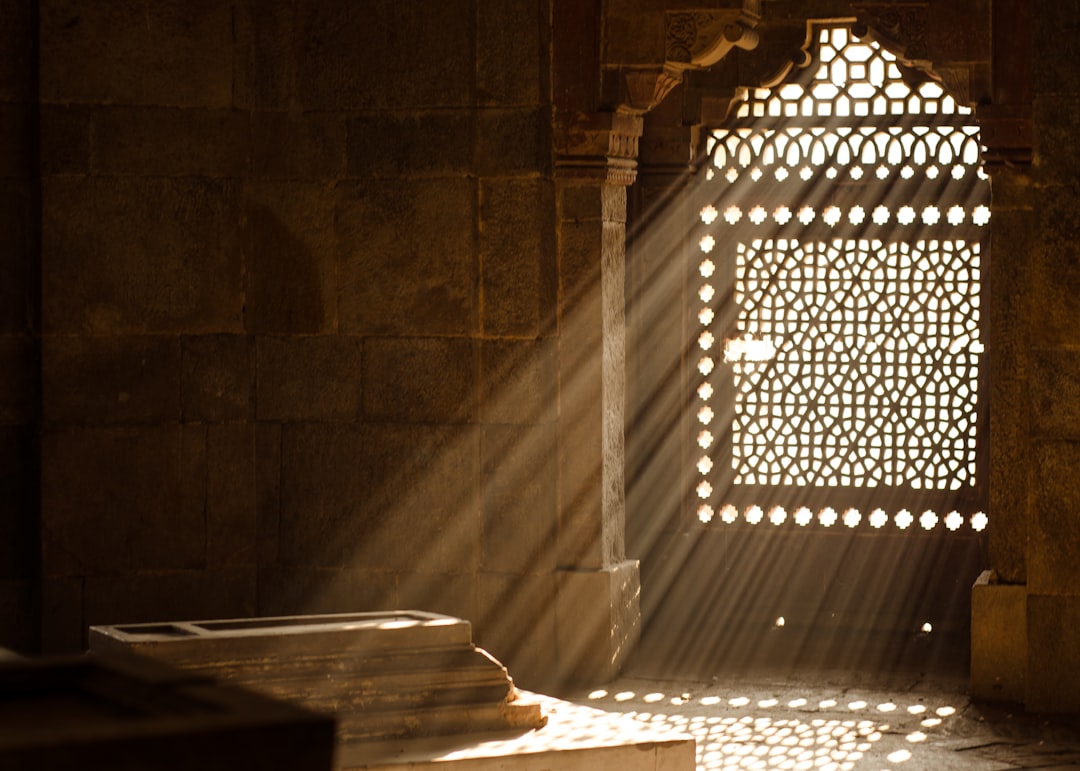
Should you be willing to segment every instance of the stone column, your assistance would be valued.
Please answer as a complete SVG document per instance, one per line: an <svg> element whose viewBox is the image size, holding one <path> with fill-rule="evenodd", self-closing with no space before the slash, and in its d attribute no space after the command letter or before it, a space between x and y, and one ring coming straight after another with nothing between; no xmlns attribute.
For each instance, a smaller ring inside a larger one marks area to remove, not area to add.
<svg viewBox="0 0 1080 771"><path fill-rule="evenodd" d="M625 252L626 186L633 181L636 151L642 123L639 116L618 112L581 117L562 134L562 151L556 162L559 275L559 390L558 409L559 516L556 594L557 656L560 679L572 682L605 681L615 676L640 637L639 579L638 562L626 558L625 541L624 416L625 394Z"/></svg>

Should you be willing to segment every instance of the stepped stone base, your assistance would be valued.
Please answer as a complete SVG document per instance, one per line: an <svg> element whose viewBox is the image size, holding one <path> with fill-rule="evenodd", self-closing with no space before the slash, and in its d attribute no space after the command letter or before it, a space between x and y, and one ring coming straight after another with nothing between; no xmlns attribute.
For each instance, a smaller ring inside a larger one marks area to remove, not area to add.
<svg viewBox="0 0 1080 771"><path fill-rule="evenodd" d="M541 726L545 720L538 704L521 701L504 666L472 643L470 623L461 619L416 611L390 613L359 613L90 627L90 650L97 652L121 651L139 654L250 688L254 691L337 717L340 742L376 742L471 733L529 729Z"/></svg>

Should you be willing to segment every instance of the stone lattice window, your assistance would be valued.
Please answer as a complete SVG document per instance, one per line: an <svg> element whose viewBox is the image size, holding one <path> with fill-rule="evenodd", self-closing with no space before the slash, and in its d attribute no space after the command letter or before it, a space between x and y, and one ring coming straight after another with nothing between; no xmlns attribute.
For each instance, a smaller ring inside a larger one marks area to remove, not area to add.
<svg viewBox="0 0 1080 771"><path fill-rule="evenodd" d="M908 69L880 45L856 39L845 26L817 27L808 65L775 87L750 89L723 127L711 132L694 246L692 387L693 499L701 522L866 527L982 529L986 526L980 363L983 353L980 286L989 217L989 182L980 165L979 131L970 113L921 72Z"/></svg>

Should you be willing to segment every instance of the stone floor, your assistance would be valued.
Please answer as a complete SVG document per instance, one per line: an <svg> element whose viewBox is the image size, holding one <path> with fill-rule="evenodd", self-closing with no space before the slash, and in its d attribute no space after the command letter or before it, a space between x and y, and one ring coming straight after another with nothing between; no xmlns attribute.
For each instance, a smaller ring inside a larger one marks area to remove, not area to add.
<svg viewBox="0 0 1080 771"><path fill-rule="evenodd" d="M765 674L723 677L704 682L627 677L604 688L567 694L564 705L553 705L556 710L588 709L620 714L653 732L689 733L696 739L697 767L700 771L791 769L851 771L907 771L963 769L993 771L1008 769L1080 769L1080 718L1033 716L1020 711L974 703L965 694L962 678L915 675L866 676L847 672L776 676ZM591 712L583 712L569 722L588 723Z"/></svg>

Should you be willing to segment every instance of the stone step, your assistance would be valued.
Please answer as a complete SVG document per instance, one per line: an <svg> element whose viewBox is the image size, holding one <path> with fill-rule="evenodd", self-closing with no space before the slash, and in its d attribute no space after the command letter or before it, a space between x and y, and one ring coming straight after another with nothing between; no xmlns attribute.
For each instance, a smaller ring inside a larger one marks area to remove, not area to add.
<svg viewBox="0 0 1080 771"><path fill-rule="evenodd" d="M538 705L520 700L506 669L490 655L473 645L468 621L416 610L391 613L363 613L161 623L90 627L90 648L96 652L120 651L139 654L211 676L336 717L341 739L374 741L536 727L545 721Z"/></svg>

